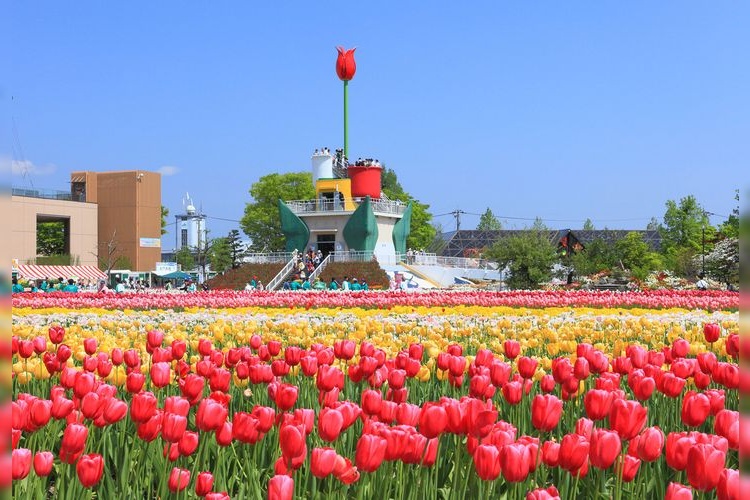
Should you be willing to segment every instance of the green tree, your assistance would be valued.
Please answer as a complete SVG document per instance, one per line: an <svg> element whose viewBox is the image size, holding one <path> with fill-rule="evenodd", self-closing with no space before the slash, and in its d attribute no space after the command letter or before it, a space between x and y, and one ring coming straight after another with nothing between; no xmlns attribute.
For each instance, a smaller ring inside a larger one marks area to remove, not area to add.
<svg viewBox="0 0 750 500"><path fill-rule="evenodd" d="M61 255L65 254L65 223L61 221L52 221L48 222L37 222L37 255L49 256L56 255Z"/></svg>
<svg viewBox="0 0 750 500"><path fill-rule="evenodd" d="M502 229L502 223L498 220L489 207L485 211L481 216L479 222L476 229L482 231L496 231Z"/></svg>
<svg viewBox="0 0 750 500"><path fill-rule="evenodd" d="M713 247L710 243L713 239L716 230L710 224L706 212L692 195L680 199L679 204L673 200L667 200L663 223L660 229L662 240L662 250L667 267L679 275L691 277L697 272L693 264L695 255L701 253L704 249L708 252Z"/></svg>
<svg viewBox="0 0 750 500"><path fill-rule="evenodd" d="M230 251L231 261L231 268L238 268L241 264L242 258L246 252L245 251L244 245L240 238L240 234L238 230L234 229L229 232L229 233L226 239Z"/></svg>
<svg viewBox="0 0 750 500"><path fill-rule="evenodd" d="M436 232L435 228L431 224L432 216L429 211L429 204L422 203L406 192L399 182L396 174L392 169L384 168L381 179L382 190L389 199L394 200L398 200L404 203L412 202L412 210L410 234L407 240L407 248L423 249L429 247L435 238Z"/></svg>
<svg viewBox="0 0 750 500"><path fill-rule="evenodd" d="M232 256L228 238L216 238L211 243L208 252L208 261L213 272L222 273L232 267Z"/></svg>
<svg viewBox="0 0 750 500"><path fill-rule="evenodd" d="M615 266L617 261L614 249L604 238L597 238L587 244L584 249L578 252L574 252L571 257L571 264L577 276L587 276L604 271L609 271Z"/></svg>
<svg viewBox="0 0 750 500"><path fill-rule="evenodd" d="M657 253L652 251L648 245L643 239L642 234L637 232L629 232L626 236L615 243L615 251L622 266L630 271L633 276L640 279L644 279L650 272L662 268L662 257Z"/></svg>
<svg viewBox="0 0 750 500"><path fill-rule="evenodd" d="M588 231L595 230L595 227L592 220L589 218L587 218L584 223L582 229Z"/></svg>
<svg viewBox="0 0 750 500"><path fill-rule="evenodd" d="M501 270L507 268L510 277L505 281L511 289L536 289L542 283L549 281L552 275L552 267L557 259L556 250L549 238L549 231L544 229L535 223L535 227L510 237L500 239L485 253L485 257L498 263Z"/></svg>
<svg viewBox="0 0 750 500"><path fill-rule="evenodd" d="M315 195L315 190L312 183L312 174L307 172L280 174L274 173L262 177L252 185L249 192L254 201L246 204L245 211L240 223L242 229L252 241L250 248L254 251L277 251L284 249L284 238L280 225L280 217L278 207L278 200L302 200L313 199Z"/></svg>
<svg viewBox="0 0 750 500"><path fill-rule="evenodd" d="M728 218L719 228L719 230L725 238L733 238L735 239L739 237L740 216L739 211L739 190L735 190L735 196L734 198L737 202L737 204Z"/></svg>
<svg viewBox="0 0 750 500"><path fill-rule="evenodd" d="M673 200L668 200L661 229L663 244L666 249L689 249L697 252L701 250L702 238L702 229L710 227L709 218L694 196L690 195L681 199L678 203Z"/></svg>
<svg viewBox="0 0 750 500"><path fill-rule="evenodd" d="M182 271L188 271L192 270L195 266L195 260L193 254L189 248L185 246L176 252L175 256L175 260L181 267Z"/></svg>
<svg viewBox="0 0 750 500"><path fill-rule="evenodd" d="M168 232L166 228L167 226L167 218L169 215L169 209L166 207L162 205L161 208L161 235L163 235L167 233Z"/></svg>

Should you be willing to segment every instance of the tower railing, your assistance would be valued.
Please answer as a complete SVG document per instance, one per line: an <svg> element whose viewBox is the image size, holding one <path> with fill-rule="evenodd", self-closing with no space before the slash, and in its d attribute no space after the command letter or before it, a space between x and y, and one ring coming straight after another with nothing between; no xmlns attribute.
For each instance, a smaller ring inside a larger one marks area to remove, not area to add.
<svg viewBox="0 0 750 500"><path fill-rule="evenodd" d="M344 202L334 199L314 199L312 200L290 200L284 202L294 214L326 213L340 211L344 211ZM393 215L402 215L406 209L407 205L399 200L377 199L371 199L371 203L373 212L377 213ZM364 202L365 198L361 197L351 199L357 205Z"/></svg>

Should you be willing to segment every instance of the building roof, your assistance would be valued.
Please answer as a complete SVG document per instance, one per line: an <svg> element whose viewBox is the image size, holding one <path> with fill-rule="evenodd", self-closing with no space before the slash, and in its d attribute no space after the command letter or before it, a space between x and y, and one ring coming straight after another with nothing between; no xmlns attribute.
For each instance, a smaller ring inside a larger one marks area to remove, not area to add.
<svg viewBox="0 0 750 500"><path fill-rule="evenodd" d="M462 230L443 233L432 246L430 250L442 256L453 257L473 257L499 240L520 234L529 230L524 229L520 230L497 230L493 231L471 230ZM602 240L609 244L613 244L617 241L624 238L629 232L636 232L641 234L645 242L654 250L659 250L661 245L661 238L659 232L655 230L583 230L559 229L545 231L549 238L550 242L557 246L561 243L566 236L570 236L574 243L576 241L584 247L596 240Z"/></svg>

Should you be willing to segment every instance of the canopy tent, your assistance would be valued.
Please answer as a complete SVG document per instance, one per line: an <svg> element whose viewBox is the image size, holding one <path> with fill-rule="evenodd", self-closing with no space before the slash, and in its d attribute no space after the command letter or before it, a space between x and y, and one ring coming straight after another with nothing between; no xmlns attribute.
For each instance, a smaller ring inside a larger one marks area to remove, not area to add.
<svg viewBox="0 0 750 500"><path fill-rule="evenodd" d="M47 278L52 279L62 278L67 279L73 278L78 279L89 279L93 280L106 279L106 274L100 270L95 266L75 266L53 265L18 265L18 272L19 276L26 279L43 279Z"/></svg>
<svg viewBox="0 0 750 500"><path fill-rule="evenodd" d="M191 275L185 272L181 271L177 271L163 275L160 276L161 279L191 279Z"/></svg>

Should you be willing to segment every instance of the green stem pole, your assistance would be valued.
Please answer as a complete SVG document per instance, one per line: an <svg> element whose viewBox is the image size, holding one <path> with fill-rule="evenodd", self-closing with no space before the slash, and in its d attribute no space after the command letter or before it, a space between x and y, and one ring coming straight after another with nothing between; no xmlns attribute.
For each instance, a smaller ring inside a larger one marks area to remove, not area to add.
<svg viewBox="0 0 750 500"><path fill-rule="evenodd" d="M344 88L344 156L348 158L348 103L348 80L343 80Z"/></svg>

